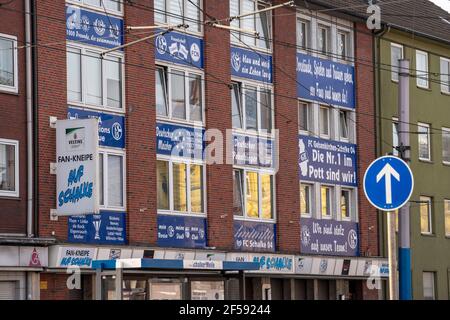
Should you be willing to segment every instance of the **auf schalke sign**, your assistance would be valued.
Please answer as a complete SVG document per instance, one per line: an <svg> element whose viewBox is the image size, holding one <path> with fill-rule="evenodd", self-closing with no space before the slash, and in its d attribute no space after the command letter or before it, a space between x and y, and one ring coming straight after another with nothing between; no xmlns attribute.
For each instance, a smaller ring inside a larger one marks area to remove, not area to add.
<svg viewBox="0 0 450 320"><path fill-rule="evenodd" d="M86 119L82 120L57 120L56 125L57 183L57 215L75 215L93 213L98 213L99 209L97 193L98 153L98 119Z"/></svg>

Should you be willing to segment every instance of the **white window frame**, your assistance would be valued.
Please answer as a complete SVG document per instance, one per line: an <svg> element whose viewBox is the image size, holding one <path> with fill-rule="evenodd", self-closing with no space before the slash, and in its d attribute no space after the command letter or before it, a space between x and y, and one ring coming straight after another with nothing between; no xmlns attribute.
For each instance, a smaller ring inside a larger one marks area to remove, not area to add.
<svg viewBox="0 0 450 320"><path fill-rule="evenodd" d="M200 20L198 23L200 27L200 31L195 30L191 28L188 28L183 31L183 33L191 34L197 36L202 36L204 31L203 22L204 18L203 17L202 11L204 7L204 6L203 2L208 0L200 0L199 10ZM158 25L165 26L169 25L167 13L164 13L165 23L162 23L158 21L157 22L155 17L154 20L155 25ZM178 1L183 2L183 11L185 14L187 8L188 0L176 0L174 1ZM189 24L190 21L186 21L186 16L184 15L180 17L184 24L190 25ZM165 4L166 12L169 12L168 6L168 2L173 1L173 0L163 0ZM154 11L154 18L156 13L156 12L156 8Z"/></svg>
<svg viewBox="0 0 450 320"><path fill-rule="evenodd" d="M67 99L68 104L75 106L84 107L105 111L109 111L119 113L125 113L126 98L125 95L125 56L123 53L115 52L106 54L102 60L108 60L108 57L112 57L121 59L121 66L120 70L121 74L121 108L115 108L107 106L107 90L105 72L106 68L105 63L102 62L102 105L91 104L86 102L87 90L86 78L85 77L87 68L85 60L88 55L87 52L92 52L99 55L103 49L77 44L69 41L66 48L67 52L71 50L81 50L81 79L82 101L71 101Z"/></svg>
<svg viewBox="0 0 450 320"><path fill-rule="evenodd" d="M314 208L314 194L315 196L314 189L314 184L312 183L304 183L300 182L300 189L301 187L301 186L305 186L309 187L310 190L308 199L307 199L309 202L309 212L302 213L300 209L300 213L301 217L310 218L313 216Z"/></svg>
<svg viewBox="0 0 450 320"><path fill-rule="evenodd" d="M336 190L336 186L334 185L324 184L320 184L319 191L320 197L319 202L320 204L319 215L321 219L325 219L330 220L334 218L334 208L336 208L336 202L335 204L336 198L335 194ZM329 196L330 194L330 215L323 215L322 210L322 187L328 188L330 191Z"/></svg>
<svg viewBox="0 0 450 320"><path fill-rule="evenodd" d="M0 197L19 197L19 174L20 170L19 165L20 167L19 150L19 141L17 140L5 139L0 138L0 144L12 146L14 146L15 158L15 165L14 170L15 170L14 174L15 180L15 191L0 190Z"/></svg>
<svg viewBox="0 0 450 320"><path fill-rule="evenodd" d="M241 166L233 166L233 170L241 170L242 174L243 182L243 216L234 215L234 220L240 220L260 222L266 222L275 223L277 218L276 211L276 173L272 170L268 170L252 168ZM258 178L258 218L250 217L247 214L247 198L246 194L247 190L247 185L246 176L248 172L253 172L257 174ZM272 219L266 219L262 218L262 193L261 174L268 174L272 176Z"/></svg>
<svg viewBox="0 0 450 320"><path fill-rule="evenodd" d="M450 138L450 128L442 127L442 152L444 152L443 138L443 134L444 132L448 134ZM450 161L446 161L443 156L443 155L442 153L442 158L443 158L442 162L447 165L450 165ZM450 153L450 150L447 151Z"/></svg>
<svg viewBox="0 0 450 320"><path fill-rule="evenodd" d="M206 174L206 164L204 161L192 159L188 159L179 157L172 157L168 156L158 155L157 157L157 161L163 161L168 162L169 172L169 210L161 209L156 208L158 214L181 216L198 217L207 217L207 197ZM175 211L174 208L173 180L173 163L186 165L186 187L187 211ZM203 173L203 206L204 212L200 213L196 212L192 212L191 197L190 165L201 165Z"/></svg>
<svg viewBox="0 0 450 320"><path fill-rule="evenodd" d="M396 43L391 42L390 45L391 66L391 81L398 83L399 79L400 66L396 67L395 67L393 63L392 50L393 47L399 48L401 51L401 59L405 58L404 57L404 46ZM397 72L393 69L398 68Z"/></svg>
<svg viewBox="0 0 450 320"><path fill-rule="evenodd" d="M450 59L448 58L440 57L440 71L441 75L440 79L441 85L441 92L445 94L450 94ZM441 66L442 62L447 63L448 67L448 74L444 74L444 72L441 68ZM445 79L447 76L447 80Z"/></svg>
<svg viewBox="0 0 450 320"><path fill-rule="evenodd" d="M315 42L316 40L317 54L318 56L327 58L331 55L333 55L332 44L331 37L332 39L332 25L326 21L320 20L317 22L317 26L316 31L317 29L316 35ZM319 39L320 29L323 28L327 30L326 34L326 38L325 45L326 43L326 48L325 52L322 52L319 45Z"/></svg>
<svg viewBox="0 0 450 320"><path fill-rule="evenodd" d="M355 192L353 188L346 187L342 187L340 188L339 199L339 209L338 207L340 219L343 221L351 221L353 216L354 216L354 192ZM348 192L348 209L347 207L348 213L348 217L347 217L342 214L341 205L341 200L342 192Z"/></svg>
<svg viewBox="0 0 450 320"><path fill-rule="evenodd" d="M447 220L446 218L448 214L450 218L450 199L444 199L444 232L446 237L449 238L450 236L450 224L448 225L446 224ZM447 214L446 207L448 203L449 208L449 212Z"/></svg>
<svg viewBox="0 0 450 320"><path fill-rule="evenodd" d="M399 122L398 118L394 117L392 119L392 137L393 151L393 155L398 157L399 153L397 149L394 148L398 146L398 145L396 146L395 144L399 144L400 139L398 131L399 127ZM395 129L395 125L397 125L397 142L394 141L395 134L394 129Z"/></svg>
<svg viewBox="0 0 450 320"><path fill-rule="evenodd" d="M418 146L419 160L429 162L431 162L432 157L431 152L431 138L430 125L428 124L419 122L417 127L418 129ZM419 127L426 128L427 128L428 131L427 136L428 152L429 158L425 158L420 156L420 137L424 134L420 133Z"/></svg>
<svg viewBox="0 0 450 320"><path fill-rule="evenodd" d="M423 282L425 274L431 274L432 276L432 288L433 296L431 300L436 300L436 272L430 271L423 271L422 274L422 280L423 294L425 293L424 280ZM424 298L425 300L425 295Z"/></svg>
<svg viewBox="0 0 450 320"><path fill-rule="evenodd" d="M166 86L167 92L168 116L158 115L156 109L155 112L158 120L168 121L183 124L187 124L191 125L205 127L205 79L204 72L194 69L171 64L167 63L162 63L159 59L155 67L155 72L157 68L164 68L167 76L167 81ZM172 85L171 78L174 71L184 72L185 90L185 103L186 119L181 119L172 117ZM202 121L190 120L189 90L189 74L193 74L197 75L201 77L202 103ZM156 96L156 84L155 86L155 98Z"/></svg>
<svg viewBox="0 0 450 320"><path fill-rule="evenodd" d="M251 81L239 79L233 77L231 81L234 83L239 83L241 90L241 95L242 121L243 128L238 128L232 127L233 131L240 133L252 133L264 136L273 137L275 129L275 120L274 89L272 85L263 84L255 81ZM246 91L247 87L252 87L256 88L257 92L257 130L251 129L247 129L246 124L246 100L245 102L246 95ZM263 107L261 103L261 91L270 91L271 105L271 125L270 132L267 132L267 130L261 128L261 114L262 116L261 109Z"/></svg>
<svg viewBox="0 0 450 320"><path fill-rule="evenodd" d="M297 108L297 112L298 118L299 116L298 122L300 122L300 115L299 108L300 104L302 104L306 105L307 115L307 130L304 130L299 127L298 130L300 134L306 135L310 135L311 132L313 132L313 126L314 128L313 121L313 104L309 102L301 100L298 100Z"/></svg>
<svg viewBox="0 0 450 320"><path fill-rule="evenodd" d="M330 139L332 136L332 127L333 119L332 121L333 113L333 109L335 108L328 106L319 104L319 115L318 113L319 121L319 128L318 126L319 132L319 136L322 138L326 139ZM328 111L328 134L326 134L322 133L322 114L321 109L327 109Z"/></svg>
<svg viewBox="0 0 450 320"><path fill-rule="evenodd" d="M311 34L311 19L308 18L304 16L297 15L296 25L297 39L297 47L298 51L307 52L310 48L311 50L311 39L312 41ZM299 34L300 30L299 25L303 22L306 26L305 31L306 31L305 40L305 47L302 47L302 45L299 41Z"/></svg>
<svg viewBox="0 0 450 320"><path fill-rule="evenodd" d="M415 66L416 68L416 83L417 87L425 89L429 89L429 57L428 52L422 51L420 50L416 50L415 60L416 64ZM419 70L418 61L418 55L422 55L426 57L426 70L423 71ZM426 73L426 77L425 78L421 77L419 77L418 73ZM426 85L422 85L419 81L426 81Z"/></svg>
<svg viewBox="0 0 450 320"><path fill-rule="evenodd" d="M13 93L18 93L18 58L17 41L17 37L11 35L0 33L0 38L2 38L8 41L12 41L13 47L13 52L14 50L13 56L14 62L13 60L14 76L14 86L0 85L0 92Z"/></svg>
<svg viewBox="0 0 450 320"><path fill-rule="evenodd" d="M432 210L433 210L432 203L432 198L428 196L420 196L420 206L425 205L423 204L425 201L428 208L428 214L429 230L424 232L423 230L422 232L421 219L421 212L420 215L420 230L422 235L433 235L433 229ZM419 211L421 208L422 207L419 207Z"/></svg>
<svg viewBox="0 0 450 320"><path fill-rule="evenodd" d="M126 200L126 194L127 196L126 189L126 152L123 150L114 149L106 148L99 148L99 154L103 154L103 200L104 204L102 206L100 203L100 186L98 186L98 193L100 210L117 211L121 212L125 211L127 207ZM121 156L122 160L123 170L122 169L123 189L122 191L123 195L123 206L109 206L108 203L107 181L109 176L107 163L107 159L109 155L114 156ZM100 174L98 178L99 184L101 179Z"/></svg>
<svg viewBox="0 0 450 320"><path fill-rule="evenodd" d="M88 9L99 11L102 13L106 12L112 14L119 16L123 16L124 14L124 2L127 0L120 1L120 7L119 11L108 8L102 4L103 0L101 0L101 6L97 6L87 3L86 4L86 0L66 0L67 3L71 4L75 4L79 6L84 7Z"/></svg>
<svg viewBox="0 0 450 320"><path fill-rule="evenodd" d="M350 38L352 33L350 32L352 31L339 27L337 28L336 37L336 56L338 60L345 62L351 61L353 56L349 53L352 51L351 46L351 42ZM338 49L339 39L339 35L341 34L345 35L345 50L344 55L342 58Z"/></svg>
<svg viewBox="0 0 450 320"><path fill-rule="evenodd" d="M339 108L338 111L338 133L339 141L348 142L351 140L353 135L351 129L352 131L352 127L350 126L350 122L353 121L349 118L353 115L351 113L352 111L341 108ZM347 137L343 137L341 134L341 113L344 113L346 116L347 133Z"/></svg>

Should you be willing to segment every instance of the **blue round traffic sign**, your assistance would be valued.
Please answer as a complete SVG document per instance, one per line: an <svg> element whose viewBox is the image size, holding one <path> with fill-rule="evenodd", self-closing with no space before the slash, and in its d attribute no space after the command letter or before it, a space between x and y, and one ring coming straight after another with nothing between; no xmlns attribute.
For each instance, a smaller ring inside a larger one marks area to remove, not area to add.
<svg viewBox="0 0 450 320"><path fill-rule="evenodd" d="M365 194L370 203L377 208L383 211L394 211L406 204L411 197L414 185L414 180L412 172L406 162L399 158L394 156L383 156L372 162L365 172L363 184Z"/></svg>

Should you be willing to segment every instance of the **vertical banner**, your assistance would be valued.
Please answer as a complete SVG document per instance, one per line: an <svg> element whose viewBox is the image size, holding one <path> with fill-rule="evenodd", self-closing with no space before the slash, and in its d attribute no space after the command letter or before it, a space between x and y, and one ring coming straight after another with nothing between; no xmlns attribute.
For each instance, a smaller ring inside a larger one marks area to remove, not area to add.
<svg viewBox="0 0 450 320"><path fill-rule="evenodd" d="M85 119L81 120L58 120L56 123L56 156L57 166L56 170L57 178L57 215L79 215L95 213L99 213L99 206L97 192L98 168L98 119Z"/></svg>

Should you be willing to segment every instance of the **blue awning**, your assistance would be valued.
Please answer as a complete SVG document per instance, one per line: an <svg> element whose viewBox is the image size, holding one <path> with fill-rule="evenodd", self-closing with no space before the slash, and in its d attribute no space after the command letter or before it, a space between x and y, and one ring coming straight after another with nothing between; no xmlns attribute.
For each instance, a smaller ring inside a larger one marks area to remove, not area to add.
<svg viewBox="0 0 450 320"><path fill-rule="evenodd" d="M92 269L108 269L113 270L121 268L122 269L159 269L182 270L211 270L232 271L236 271L259 270L259 263L255 262L218 261L200 260L181 260L159 259L119 259L115 260L94 260L92 263Z"/></svg>

